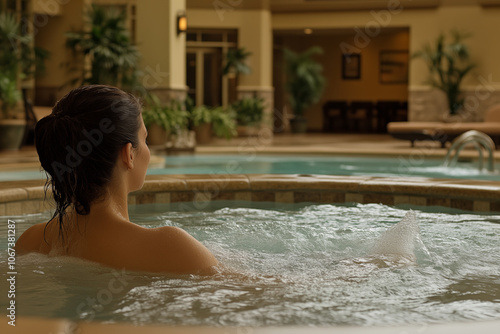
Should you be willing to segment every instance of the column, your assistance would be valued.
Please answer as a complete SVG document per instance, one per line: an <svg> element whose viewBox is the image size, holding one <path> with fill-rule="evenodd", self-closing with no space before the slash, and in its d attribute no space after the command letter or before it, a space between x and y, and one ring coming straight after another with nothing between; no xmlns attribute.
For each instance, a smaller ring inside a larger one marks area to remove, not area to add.
<svg viewBox="0 0 500 334"><path fill-rule="evenodd" d="M186 7L185 0L169 0L165 1L149 0L137 1L136 14L137 25L136 32L138 49L141 54L141 68L144 72L143 83L145 88L157 94L161 100L166 101L173 99L184 100L187 94L185 52L185 33L177 34L177 16L185 11Z"/></svg>
<svg viewBox="0 0 500 334"><path fill-rule="evenodd" d="M239 46L252 53L248 59L248 65L252 68L252 73L240 76L240 83L238 87L238 97L256 97L264 99L265 106L263 124L266 129L271 131L269 135L272 135L273 125L273 116L274 104L272 80L272 38L271 15L268 2L263 1L262 9L258 10L247 10L242 17L242 21L239 37Z"/></svg>

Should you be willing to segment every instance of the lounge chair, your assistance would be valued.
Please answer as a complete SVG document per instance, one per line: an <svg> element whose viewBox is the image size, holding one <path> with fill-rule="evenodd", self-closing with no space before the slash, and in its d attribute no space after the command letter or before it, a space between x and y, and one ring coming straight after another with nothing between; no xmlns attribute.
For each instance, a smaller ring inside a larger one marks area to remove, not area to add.
<svg viewBox="0 0 500 334"><path fill-rule="evenodd" d="M392 122L388 123L387 130L394 138L406 140L410 140L412 148L414 145L415 141L429 140L441 142L441 147L445 148L446 142L452 141L457 137L463 133L470 130L476 130L484 133L490 136L493 140L497 148L500 144L500 104L492 106L488 109L483 122L454 122L450 123L444 122Z"/></svg>

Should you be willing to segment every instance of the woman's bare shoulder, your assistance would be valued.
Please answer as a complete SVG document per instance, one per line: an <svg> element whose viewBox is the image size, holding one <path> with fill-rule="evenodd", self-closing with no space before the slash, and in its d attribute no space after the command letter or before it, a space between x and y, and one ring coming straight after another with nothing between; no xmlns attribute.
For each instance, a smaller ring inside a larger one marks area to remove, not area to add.
<svg viewBox="0 0 500 334"><path fill-rule="evenodd" d="M212 253L200 242L184 230L180 228L171 226L144 229L136 235L140 238L141 247L143 255L149 254L152 257L146 257L146 261L157 271L164 271L174 273L210 273L213 267L219 264Z"/></svg>
<svg viewBox="0 0 500 334"><path fill-rule="evenodd" d="M15 247L17 255L22 255L28 253L35 252L39 252L41 243L43 240L44 230L47 223L40 223L32 226L25 231L19 238L16 243Z"/></svg>

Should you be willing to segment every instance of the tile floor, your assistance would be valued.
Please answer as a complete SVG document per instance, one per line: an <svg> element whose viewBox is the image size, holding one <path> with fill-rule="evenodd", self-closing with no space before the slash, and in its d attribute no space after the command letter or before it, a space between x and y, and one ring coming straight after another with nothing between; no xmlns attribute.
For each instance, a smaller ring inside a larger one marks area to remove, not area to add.
<svg viewBox="0 0 500 334"><path fill-rule="evenodd" d="M195 152L207 154L236 153L245 152L275 154L340 154L388 156L411 156L444 157L448 150L441 148L439 143L427 141L416 143L415 147L411 147L409 141L393 139L390 135L384 134L331 134L309 133L307 134L276 134L271 138L265 135L254 137L240 137L229 140L215 138L208 144L198 145ZM0 151L0 170L17 170L39 168L39 163L35 148L31 146L27 146L17 151ZM477 156L477 151L470 149L465 149L461 155L466 156ZM500 152L494 152L495 159L500 160ZM151 147L153 152L157 151L161 152L158 147Z"/></svg>

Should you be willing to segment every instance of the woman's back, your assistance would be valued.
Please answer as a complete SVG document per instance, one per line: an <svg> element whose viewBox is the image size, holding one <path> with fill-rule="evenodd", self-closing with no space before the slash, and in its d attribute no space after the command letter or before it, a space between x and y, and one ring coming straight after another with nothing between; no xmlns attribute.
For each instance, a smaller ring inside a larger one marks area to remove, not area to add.
<svg viewBox="0 0 500 334"><path fill-rule="evenodd" d="M165 272L179 274L191 273L204 274L214 273L217 261L209 251L199 242L181 229L169 226L151 229L142 227L130 222L111 217L95 218L91 216L79 217L79 222L65 222L70 228L64 232L64 239L60 238L59 230L56 224L41 223L32 227L20 237L16 245L16 250L19 255L32 252L37 252L51 256L70 256L98 263L118 269L149 272Z"/></svg>

